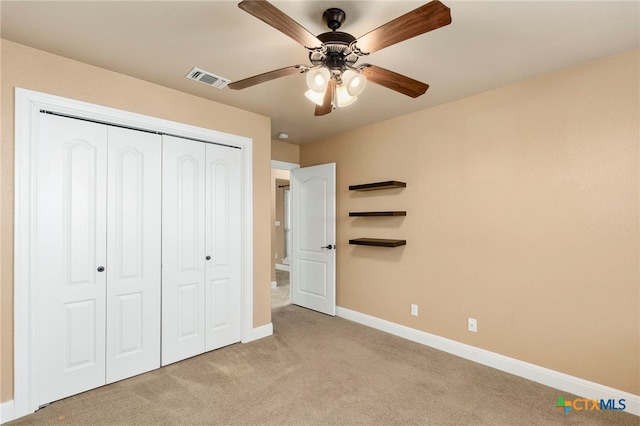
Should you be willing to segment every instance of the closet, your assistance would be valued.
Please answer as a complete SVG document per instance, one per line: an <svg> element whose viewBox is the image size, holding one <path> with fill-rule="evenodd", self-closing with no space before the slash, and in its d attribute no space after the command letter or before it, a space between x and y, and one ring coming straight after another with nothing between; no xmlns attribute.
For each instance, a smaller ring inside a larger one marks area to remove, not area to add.
<svg viewBox="0 0 640 426"><path fill-rule="evenodd" d="M35 292L34 297L37 314L36 326L37 404L41 405L171 363L210 350L240 341L240 266L241 150L197 141L49 114L41 113L34 159L34 225L32 229Z"/></svg>
<svg viewBox="0 0 640 426"><path fill-rule="evenodd" d="M160 345L161 177L161 136L85 121L41 113L35 174L36 176L36 274L38 309L38 353L39 405L156 368L160 366Z"/></svg>
<svg viewBox="0 0 640 426"><path fill-rule="evenodd" d="M241 153L239 149L187 140L164 135L163 148L163 214L162 337L162 366L240 341L241 317L240 266L241 252Z"/></svg>

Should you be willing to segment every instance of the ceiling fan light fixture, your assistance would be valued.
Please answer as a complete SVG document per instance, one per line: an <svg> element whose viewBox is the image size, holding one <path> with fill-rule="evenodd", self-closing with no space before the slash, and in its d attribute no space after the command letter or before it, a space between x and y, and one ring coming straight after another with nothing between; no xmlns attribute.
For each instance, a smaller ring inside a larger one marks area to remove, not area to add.
<svg viewBox="0 0 640 426"><path fill-rule="evenodd" d="M323 93L326 89L328 83L331 78L330 72L327 68L322 67L314 69L307 72L306 80L308 88L313 91Z"/></svg>
<svg viewBox="0 0 640 426"><path fill-rule="evenodd" d="M323 19L331 31L315 36L286 14L266 0L242 0L238 7L291 38L307 50L311 66L301 65L290 66L254 76L228 84L231 89L237 90L296 73L306 73L306 81L309 91L304 94L316 104L314 116L324 116L337 107L344 107L354 102L365 87L367 80L413 98L423 95L429 86L424 83L386 69L369 64L355 66L358 58L452 23L450 9L438 0L433 0L357 38L346 32L337 31L345 20L346 15L343 10L336 8L327 9L323 15Z"/></svg>
<svg viewBox="0 0 640 426"><path fill-rule="evenodd" d="M322 92L318 92L310 89L305 92L305 96L310 100L316 104L322 107L324 98L324 93Z"/></svg>
<svg viewBox="0 0 640 426"><path fill-rule="evenodd" d="M363 74L356 72L352 70L346 70L342 75L342 80L347 90L349 95L353 96L357 96L362 93L366 85L367 79Z"/></svg>
<svg viewBox="0 0 640 426"><path fill-rule="evenodd" d="M337 107L345 107L350 105L357 100L357 96L353 96L349 94L347 87L346 88L344 85L337 87L336 92Z"/></svg>

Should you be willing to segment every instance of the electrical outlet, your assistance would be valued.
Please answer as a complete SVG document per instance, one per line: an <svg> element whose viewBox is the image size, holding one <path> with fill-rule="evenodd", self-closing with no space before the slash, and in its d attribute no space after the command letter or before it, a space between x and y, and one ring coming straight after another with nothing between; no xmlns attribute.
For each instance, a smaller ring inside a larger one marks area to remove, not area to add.
<svg viewBox="0 0 640 426"><path fill-rule="evenodd" d="M414 304L411 304L411 315L414 316L418 316L418 305Z"/></svg>
<svg viewBox="0 0 640 426"><path fill-rule="evenodd" d="M477 320L473 318L468 318L468 331L473 332L477 332Z"/></svg>

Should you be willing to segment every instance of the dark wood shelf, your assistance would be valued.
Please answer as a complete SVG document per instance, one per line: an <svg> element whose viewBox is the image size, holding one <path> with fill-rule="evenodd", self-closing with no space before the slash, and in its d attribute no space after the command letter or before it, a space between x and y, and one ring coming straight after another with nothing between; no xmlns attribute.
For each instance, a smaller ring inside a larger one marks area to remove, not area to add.
<svg viewBox="0 0 640 426"><path fill-rule="evenodd" d="M383 247L396 247L406 245L406 240L388 239L364 238L360 238L354 239L349 240L349 244L356 245L378 246Z"/></svg>
<svg viewBox="0 0 640 426"><path fill-rule="evenodd" d="M348 244L357 245L373 246L384 247L396 247L406 245L406 240L392 239L366 238L358 238L356 239L350 239ZM384 182L379 182L356 185L349 186L349 190L362 191L380 190L406 187L406 183L397 181L382 181ZM406 216L407 212L405 211L363 211L359 212L350 212L349 217L379 217Z"/></svg>
<svg viewBox="0 0 640 426"><path fill-rule="evenodd" d="M406 216L406 211L372 211L368 212L350 212L349 215L351 217L362 217L385 216Z"/></svg>
<svg viewBox="0 0 640 426"><path fill-rule="evenodd" d="M378 190L385 189L398 188L402 188L406 187L406 183L397 181L383 181L385 182L366 183L368 184L353 185L349 186L349 190L362 191Z"/></svg>

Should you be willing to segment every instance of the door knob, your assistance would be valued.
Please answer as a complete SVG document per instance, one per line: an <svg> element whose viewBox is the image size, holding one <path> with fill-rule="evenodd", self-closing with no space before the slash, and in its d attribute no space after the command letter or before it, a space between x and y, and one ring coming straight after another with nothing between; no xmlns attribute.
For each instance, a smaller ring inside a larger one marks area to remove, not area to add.
<svg viewBox="0 0 640 426"><path fill-rule="evenodd" d="M329 245L321 247L321 248L326 249L324 248L329 249L333 249L334 247L333 245L329 244Z"/></svg>
<svg viewBox="0 0 640 426"><path fill-rule="evenodd" d="M207 255L205 259L207 260L211 260L211 256L208 255L208 257Z"/></svg>
<svg viewBox="0 0 640 426"><path fill-rule="evenodd" d="M98 266L97 269L98 272L104 272L105 268L104 266Z"/></svg>

